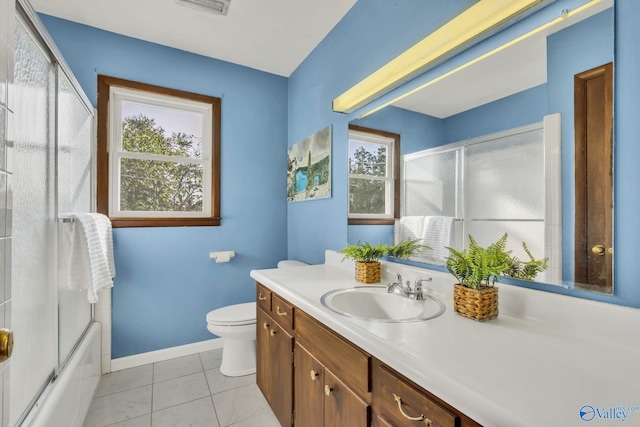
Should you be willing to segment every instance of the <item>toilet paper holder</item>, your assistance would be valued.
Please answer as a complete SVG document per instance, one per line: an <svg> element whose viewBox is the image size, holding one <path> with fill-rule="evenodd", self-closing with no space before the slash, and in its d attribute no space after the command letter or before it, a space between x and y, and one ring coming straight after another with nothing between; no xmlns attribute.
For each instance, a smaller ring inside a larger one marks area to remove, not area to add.
<svg viewBox="0 0 640 427"><path fill-rule="evenodd" d="M217 262L215 263L220 263L229 262L235 255L235 251L218 251L216 252L210 252L209 257Z"/></svg>

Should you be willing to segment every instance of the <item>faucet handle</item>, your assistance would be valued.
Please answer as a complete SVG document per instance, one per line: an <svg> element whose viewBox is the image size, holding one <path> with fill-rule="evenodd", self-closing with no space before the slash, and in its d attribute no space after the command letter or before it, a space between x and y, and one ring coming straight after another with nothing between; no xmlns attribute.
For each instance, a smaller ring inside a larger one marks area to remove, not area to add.
<svg viewBox="0 0 640 427"><path fill-rule="evenodd" d="M434 279L431 277L420 277L415 280L415 285L417 286L422 285L422 282L430 282Z"/></svg>
<svg viewBox="0 0 640 427"><path fill-rule="evenodd" d="M431 277L420 277L416 279L415 282L414 288L416 292L421 292L422 290L422 282L430 282L434 279Z"/></svg>

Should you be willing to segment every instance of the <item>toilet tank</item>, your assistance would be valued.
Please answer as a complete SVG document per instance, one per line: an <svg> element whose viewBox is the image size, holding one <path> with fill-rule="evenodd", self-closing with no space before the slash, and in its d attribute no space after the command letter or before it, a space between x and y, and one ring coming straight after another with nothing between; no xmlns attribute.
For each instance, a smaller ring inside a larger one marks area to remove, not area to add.
<svg viewBox="0 0 640 427"><path fill-rule="evenodd" d="M277 267L280 268L288 268L295 267L305 266L309 265L301 261L295 260L283 260L278 262Z"/></svg>

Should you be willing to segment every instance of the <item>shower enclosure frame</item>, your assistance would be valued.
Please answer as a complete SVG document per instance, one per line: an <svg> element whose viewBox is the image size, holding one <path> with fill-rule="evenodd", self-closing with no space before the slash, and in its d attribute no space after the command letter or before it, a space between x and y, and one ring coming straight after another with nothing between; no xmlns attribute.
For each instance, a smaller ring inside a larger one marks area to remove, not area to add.
<svg viewBox="0 0 640 427"><path fill-rule="evenodd" d="M49 144L54 146L47 149L53 154L52 184L53 196L53 218L49 218L47 226L52 237L51 247L53 271L57 272L59 268L60 234L69 225L65 215L61 215L60 161L71 149L61 140L61 134L64 130L60 121L64 112L61 104L63 95L73 95L72 102L80 101L72 106L82 106L86 111L90 129L87 142L89 151L88 170L88 183L83 181L83 188L89 192L89 206L85 204L81 211L95 211L95 110L86 95L32 7L26 0L16 0L16 35L20 25L28 34L50 64L53 75L53 88L54 100L48 104L54 108L49 113L49 117L53 117L53 126L49 126L50 135ZM81 314L82 322L76 322L70 337L61 350L61 310L61 295L59 274L54 274L50 285L55 287L54 291L53 312L57 321L53 323L55 354L52 373L35 393L22 414L12 413L11 420L17 425L30 425L35 414L47 398L54 382L63 374L71 358L75 354L95 320L95 306L75 295L66 304L72 305L71 309ZM14 375L13 387L18 386L17 382ZM82 200L86 202L87 197L84 193ZM75 323L73 318L66 322ZM69 163L72 155L68 155ZM64 207L68 210L69 203Z"/></svg>

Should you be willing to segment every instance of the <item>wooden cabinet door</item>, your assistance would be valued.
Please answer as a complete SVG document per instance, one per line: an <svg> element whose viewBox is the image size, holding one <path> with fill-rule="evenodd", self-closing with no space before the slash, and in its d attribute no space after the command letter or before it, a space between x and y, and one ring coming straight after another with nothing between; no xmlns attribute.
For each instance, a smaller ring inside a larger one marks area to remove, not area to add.
<svg viewBox="0 0 640 427"><path fill-rule="evenodd" d="M324 366L316 359L302 346L296 343L294 370L294 396L295 414L294 425L304 427L324 427L324 405L323 401L324 397Z"/></svg>
<svg viewBox="0 0 640 427"><path fill-rule="evenodd" d="M372 421L372 427L396 427L388 421L384 416L378 415L374 417Z"/></svg>
<svg viewBox="0 0 640 427"><path fill-rule="evenodd" d="M324 407L324 425L328 427L365 427L369 425L370 406L347 387L332 373L327 369L324 370L325 380L324 390L325 394Z"/></svg>
<svg viewBox="0 0 640 427"><path fill-rule="evenodd" d="M269 404L272 405L271 400L271 389L274 382L271 356L271 352L269 347L270 341L270 333L272 321L270 318L262 309L258 308L257 311L256 338L256 382Z"/></svg>
<svg viewBox="0 0 640 427"><path fill-rule="evenodd" d="M291 426L293 406L293 365L292 361L293 347L293 337L277 323L271 319L271 327L269 333L269 347L272 373L271 382L271 399L270 403L274 413L282 426Z"/></svg>

